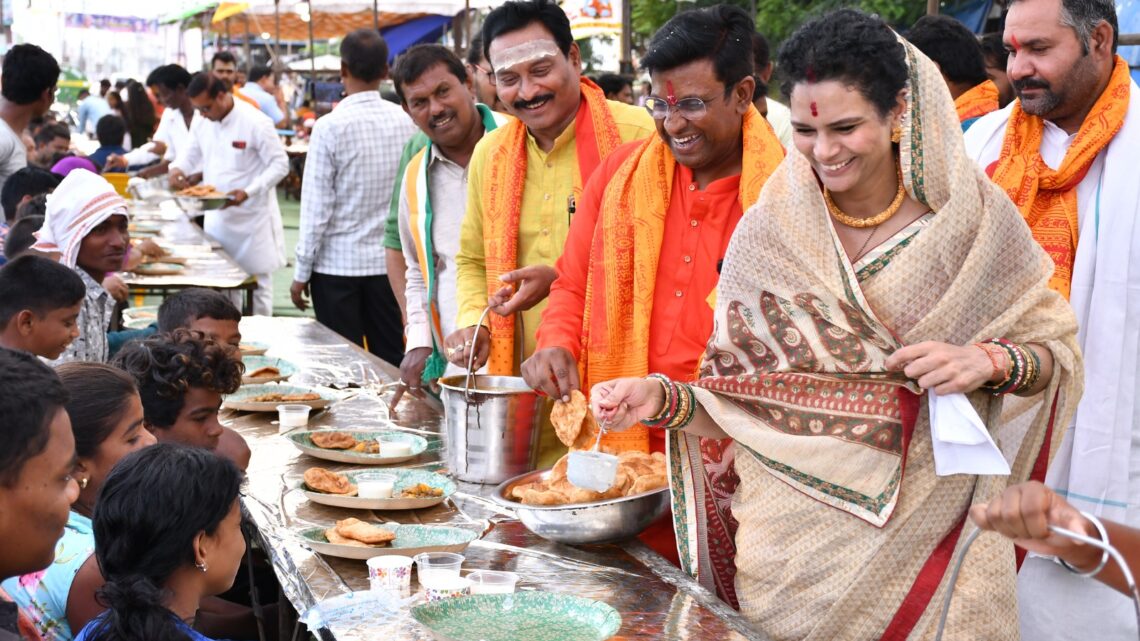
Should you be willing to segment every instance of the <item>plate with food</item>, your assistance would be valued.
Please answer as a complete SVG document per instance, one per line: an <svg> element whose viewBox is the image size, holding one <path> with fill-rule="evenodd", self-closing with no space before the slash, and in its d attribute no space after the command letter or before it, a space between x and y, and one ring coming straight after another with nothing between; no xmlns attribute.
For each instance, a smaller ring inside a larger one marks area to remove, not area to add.
<svg viewBox="0 0 1140 641"><path fill-rule="evenodd" d="M236 410L256 412L275 412L278 404L303 404L315 409L325 408L337 400L336 394L331 390L293 385L271 384L262 384L258 385L245 385L236 392L225 397L223 407Z"/></svg>
<svg viewBox="0 0 1140 641"><path fill-rule="evenodd" d="M160 232L162 228L162 222L139 220L128 223L128 231L132 236L146 234L156 234Z"/></svg>
<svg viewBox="0 0 1140 641"><path fill-rule="evenodd" d="M186 268L184 264L165 262L150 262L148 263L141 263L131 270L131 272L139 275L154 276L179 275L184 272Z"/></svg>
<svg viewBox="0 0 1140 641"><path fill-rule="evenodd" d="M258 342L248 341L244 341L239 344L238 350L243 357L248 356L254 356L263 355L268 351L269 347L267 344Z"/></svg>
<svg viewBox="0 0 1140 641"><path fill-rule="evenodd" d="M321 459L345 463L378 465L399 463L412 459L426 451L428 444L426 439L417 435L391 430L379 431L316 430L289 433L287 437L296 447L306 454Z"/></svg>
<svg viewBox="0 0 1140 641"><path fill-rule="evenodd" d="M177 191L174 195L179 198L198 203L202 209L217 209L226 205L230 200L229 196L212 185L206 184L199 184Z"/></svg>
<svg viewBox="0 0 1140 641"><path fill-rule="evenodd" d="M298 371L296 366L283 359L258 355L250 356L243 356L242 360L245 366L245 372L242 379L242 385L271 383L286 380Z"/></svg>
<svg viewBox="0 0 1140 641"><path fill-rule="evenodd" d="M299 534L302 541L317 553L342 558L364 560L378 556L396 554L410 556L426 552L462 552L477 536L476 532L462 528L438 525L373 524L353 518L338 521L331 527L315 527L302 530Z"/></svg>
<svg viewBox="0 0 1140 641"><path fill-rule="evenodd" d="M131 307L123 310L122 314L124 327L130 329L144 329L157 321L157 317L158 305L147 305L149 306Z"/></svg>
<svg viewBox="0 0 1140 641"><path fill-rule="evenodd" d="M439 504L456 491L456 483L445 476L425 470L400 468L383 470L384 474L395 476L394 482L367 478L378 474L373 470L338 473L319 467L312 467L305 471L301 489L309 500L321 504L352 509L391 510L421 509ZM374 498L388 493L391 497Z"/></svg>
<svg viewBox="0 0 1140 641"><path fill-rule="evenodd" d="M431 631L436 639L448 641L515 641L519 639L538 641L601 641L612 638L621 627L622 618L614 608L602 602L568 594L538 591L526 591L507 594L486 594L438 601L414 606L411 611L412 617Z"/></svg>

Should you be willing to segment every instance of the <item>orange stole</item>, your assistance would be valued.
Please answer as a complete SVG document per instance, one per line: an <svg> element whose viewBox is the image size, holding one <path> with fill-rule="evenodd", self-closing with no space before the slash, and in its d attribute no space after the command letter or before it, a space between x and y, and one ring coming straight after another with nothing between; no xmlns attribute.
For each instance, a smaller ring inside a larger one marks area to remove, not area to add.
<svg viewBox="0 0 1140 641"><path fill-rule="evenodd" d="M1128 108L1130 79L1128 64L1118 55L1110 82L1084 120L1060 167L1055 171L1046 165L1039 154L1045 125L1040 117L1026 114L1021 108L1020 101L1015 102L1008 122L999 160L993 165L992 180L1003 188L1019 209L1031 229L1033 236L1054 261L1056 267L1048 285L1068 299L1070 293L1073 265L1078 239L1078 211L1076 189L1094 160L1121 128Z"/></svg>
<svg viewBox="0 0 1140 641"><path fill-rule="evenodd" d="M999 109L999 90L992 81L988 80L975 86L955 99L954 103L958 117L961 122L983 116Z"/></svg>
<svg viewBox="0 0 1140 641"><path fill-rule="evenodd" d="M481 195L484 206L484 233L485 267L488 297L504 286L498 277L516 269L522 197L527 172L526 127L521 121L512 119L498 138L487 162L488 174L484 178ZM601 89L586 77L581 78L582 100L574 122L576 148L580 185L584 184L603 158L623 143ZM487 316L491 339L490 353L487 365L489 375L513 375L515 368L515 320L513 316L503 317L492 313Z"/></svg>
<svg viewBox="0 0 1140 641"><path fill-rule="evenodd" d="M648 374L649 335L655 284L676 162L667 145L655 135L636 149L622 164L604 192L599 219L592 242L583 316L583 336L579 368L584 391L596 383L621 377L642 377ZM750 108L743 121L743 158L738 200L745 211L757 200L762 186L783 160L784 150L767 122L754 108ZM648 452L648 429L638 424L623 432L608 432L602 442L613 450L639 449Z"/></svg>

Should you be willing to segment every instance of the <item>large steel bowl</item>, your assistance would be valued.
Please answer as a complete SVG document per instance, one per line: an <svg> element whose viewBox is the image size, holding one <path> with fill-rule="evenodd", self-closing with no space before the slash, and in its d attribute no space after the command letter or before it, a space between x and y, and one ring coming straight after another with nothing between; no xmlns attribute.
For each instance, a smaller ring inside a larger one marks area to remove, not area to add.
<svg viewBox="0 0 1140 641"><path fill-rule="evenodd" d="M531 532L545 539L568 544L587 544L619 541L636 536L668 509L670 495L667 487L635 495L591 503L559 506L538 506L526 505L508 498L508 491L516 485L547 480L552 470L543 470L514 477L497 486L491 496L494 502L515 512L520 520Z"/></svg>

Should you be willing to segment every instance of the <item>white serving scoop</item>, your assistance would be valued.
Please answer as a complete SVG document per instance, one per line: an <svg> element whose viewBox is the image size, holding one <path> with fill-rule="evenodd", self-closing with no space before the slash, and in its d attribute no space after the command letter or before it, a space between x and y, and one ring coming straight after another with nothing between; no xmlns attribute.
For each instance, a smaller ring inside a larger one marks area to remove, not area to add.
<svg viewBox="0 0 1140 641"><path fill-rule="evenodd" d="M601 435L606 431L607 422L602 422L599 426L598 436L592 451L573 451L568 455L567 466L567 479L574 485L581 488L600 492L604 492L610 489L615 481L619 457L599 451Z"/></svg>

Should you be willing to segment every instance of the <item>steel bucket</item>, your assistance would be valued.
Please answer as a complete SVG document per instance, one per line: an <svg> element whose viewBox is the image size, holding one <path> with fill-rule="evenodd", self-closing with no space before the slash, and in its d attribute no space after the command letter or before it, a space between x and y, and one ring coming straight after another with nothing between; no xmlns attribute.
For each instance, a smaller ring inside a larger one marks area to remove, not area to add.
<svg viewBox="0 0 1140 641"><path fill-rule="evenodd" d="M485 484L497 484L514 477L534 470L537 465L539 438L545 399L528 387L521 377L456 375L439 379L445 411L445 460L451 473L463 481Z"/></svg>

